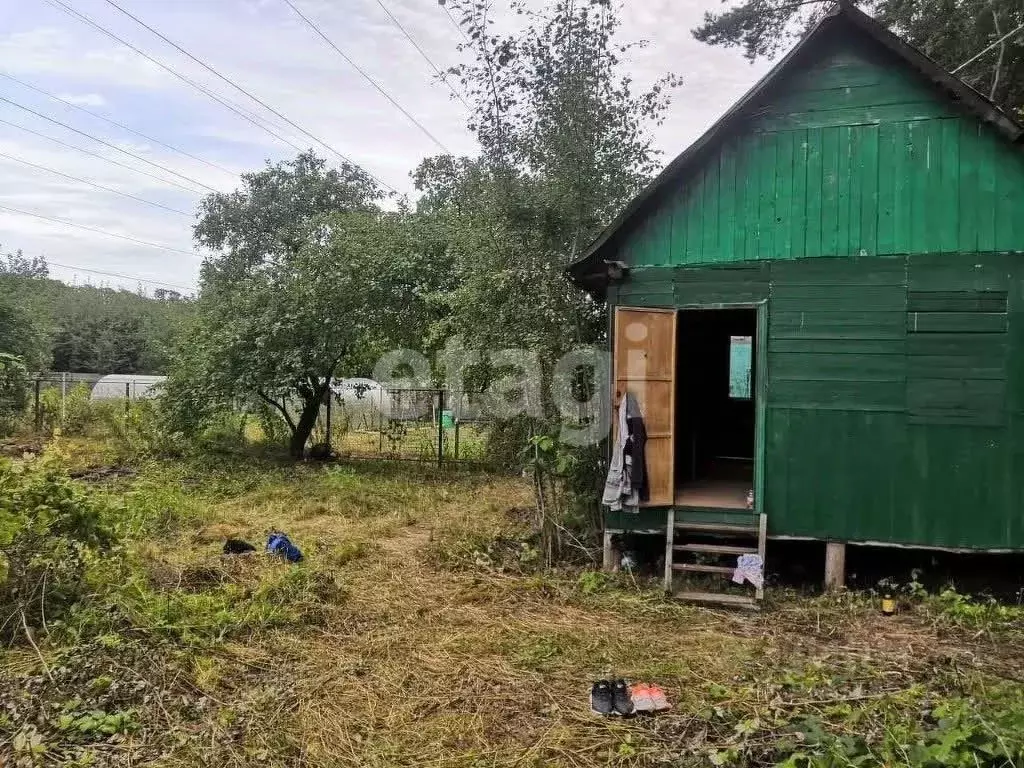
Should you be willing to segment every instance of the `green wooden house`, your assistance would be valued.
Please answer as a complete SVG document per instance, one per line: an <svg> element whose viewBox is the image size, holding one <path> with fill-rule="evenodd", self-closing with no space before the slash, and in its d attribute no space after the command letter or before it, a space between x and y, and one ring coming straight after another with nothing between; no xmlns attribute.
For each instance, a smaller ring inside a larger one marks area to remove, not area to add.
<svg viewBox="0 0 1024 768"><path fill-rule="evenodd" d="M635 391L647 422L651 502L638 513L608 513L607 531L667 532L666 574L689 569L685 553L717 552L713 545L686 544L703 533L755 533L763 514L768 538L802 538L830 542L827 570L840 580L845 542L1001 552L1024 549L1024 159L1018 146L1023 128L991 102L856 8L836 5L776 67L634 200L569 270L577 283L609 300L615 392Z"/></svg>

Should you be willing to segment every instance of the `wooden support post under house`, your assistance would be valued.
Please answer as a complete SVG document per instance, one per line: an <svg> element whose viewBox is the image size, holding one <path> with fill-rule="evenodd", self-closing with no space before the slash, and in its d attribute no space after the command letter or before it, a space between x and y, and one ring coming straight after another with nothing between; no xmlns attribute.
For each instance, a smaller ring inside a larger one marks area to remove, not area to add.
<svg viewBox="0 0 1024 768"><path fill-rule="evenodd" d="M824 585L827 590L840 589L845 586L845 565L846 543L841 541L827 541L826 548Z"/></svg>
<svg viewBox="0 0 1024 768"><path fill-rule="evenodd" d="M606 529L603 534L602 567L603 571L608 572L613 572L618 569L619 557L619 553L613 542L613 533Z"/></svg>

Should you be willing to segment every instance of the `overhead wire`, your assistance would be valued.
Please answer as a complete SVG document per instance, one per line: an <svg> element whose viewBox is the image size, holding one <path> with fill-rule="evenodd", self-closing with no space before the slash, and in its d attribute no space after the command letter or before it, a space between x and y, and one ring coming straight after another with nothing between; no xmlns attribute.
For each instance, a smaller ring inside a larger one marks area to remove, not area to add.
<svg viewBox="0 0 1024 768"><path fill-rule="evenodd" d="M427 54L410 33L406 29L381 0L376 0L376 2L393 23L405 36L421 56L434 71L443 84L445 84L455 97L459 99L467 109L472 110L472 108L461 92L454 87L448 80L446 76Z"/></svg>
<svg viewBox="0 0 1024 768"><path fill-rule="evenodd" d="M221 96L146 53L136 46L107 29L61 0L44 0L53 7L63 11L131 50L135 53L216 102L235 114L298 152L303 152L304 148L268 127L269 121L262 120L225 97Z"/></svg>
<svg viewBox="0 0 1024 768"><path fill-rule="evenodd" d="M141 278L136 274L126 274L123 272L113 272L103 269L96 269L86 266L77 266L74 264L64 264L46 259L46 266L57 266L63 269L75 269L81 272L90 272L93 274L101 274L113 278L120 278L124 280L131 280L141 283L147 283L156 286L161 286L164 288L175 288L185 291L196 291L196 286L183 286L176 283L165 283L162 281L145 278Z"/></svg>
<svg viewBox="0 0 1024 768"><path fill-rule="evenodd" d="M194 190L173 181L117 161L95 152L82 148L47 135L33 129L0 118L0 124L7 125L52 142L64 147L98 159L105 162L145 176L165 184L173 186L192 194L200 194Z"/></svg>
<svg viewBox="0 0 1024 768"><path fill-rule="evenodd" d="M111 6L153 34L197 64L221 80L237 90L286 123L290 126L348 163L359 168L373 180L393 191L398 191L378 178L334 147L302 127L233 80L191 53L139 18L123 8L114 0L104 0ZM53 0L58 3L63 0Z"/></svg>
<svg viewBox="0 0 1024 768"><path fill-rule="evenodd" d="M5 72L0 71L0 76L16 83L27 89L31 90L83 113L117 127L125 131L184 156L236 177L236 172L218 164L204 159L187 151L141 132L96 112L76 104L57 95L23 81Z"/></svg>
<svg viewBox="0 0 1024 768"><path fill-rule="evenodd" d="M974 56L970 58L951 71L954 75L1005 41L1012 36L1024 30L1024 24L1021 24L1010 32L1004 35Z"/></svg>
<svg viewBox="0 0 1024 768"><path fill-rule="evenodd" d="M144 163L203 188L211 192L218 192L215 188L181 173L122 148L101 138L97 137L38 111L0 95L0 102L6 103L23 110L35 116L99 143L122 154Z"/></svg>
<svg viewBox="0 0 1024 768"><path fill-rule="evenodd" d="M451 154L450 150L414 116L409 112L338 46L310 19L290 0L283 0L307 25L381 94L387 100L421 130L428 138L445 152ZM114 0L107 0L108 3Z"/></svg>
<svg viewBox="0 0 1024 768"><path fill-rule="evenodd" d="M460 33L468 45L472 46L472 40L459 22L455 18L444 2L440 2L439 4L446 14L452 24Z"/></svg>
<svg viewBox="0 0 1024 768"><path fill-rule="evenodd" d="M194 252L155 243L124 235L119 234L57 218L0 205L0 211L5 211L16 214L35 218L103 235L170 252L174 252L191 256L197 256Z"/></svg>
<svg viewBox="0 0 1024 768"><path fill-rule="evenodd" d="M294 11L312 31L334 49L336 53L347 61L350 67L358 73L392 104L396 110L405 116L421 130L425 136L435 143L445 152L451 155L452 153L430 130L402 105L362 68L358 66L347 53L337 46L333 40L307 16L290 0L284 0L285 4ZM113 0L106 0L106 2L113 2Z"/></svg>
<svg viewBox="0 0 1024 768"><path fill-rule="evenodd" d="M40 165L0 152L0 157L23 165L69 179L82 184L123 197L177 214L185 216L192 216L188 212L177 209L127 193L84 179L63 172L55 169Z"/></svg>

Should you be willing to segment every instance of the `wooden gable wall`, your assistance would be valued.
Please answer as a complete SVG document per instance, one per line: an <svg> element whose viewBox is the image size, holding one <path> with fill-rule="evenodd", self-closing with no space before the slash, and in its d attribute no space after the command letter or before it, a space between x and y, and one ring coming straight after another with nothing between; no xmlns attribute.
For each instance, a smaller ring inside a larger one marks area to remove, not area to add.
<svg viewBox="0 0 1024 768"><path fill-rule="evenodd" d="M1024 162L1019 151L974 118L961 113L918 74L866 39L831 36L824 38L765 102L679 187L663 195L623 240L617 257L634 266L681 266L824 256L880 256L913 253L1024 251Z"/></svg>

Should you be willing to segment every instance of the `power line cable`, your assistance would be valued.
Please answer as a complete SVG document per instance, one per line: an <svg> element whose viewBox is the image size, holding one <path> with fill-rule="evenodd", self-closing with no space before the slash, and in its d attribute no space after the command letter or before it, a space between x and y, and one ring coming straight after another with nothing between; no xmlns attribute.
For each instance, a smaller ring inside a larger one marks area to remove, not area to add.
<svg viewBox="0 0 1024 768"><path fill-rule="evenodd" d="M129 236L122 235L65 220L25 211L0 205L0 210L31 217L67 226L84 230L154 248L167 251L193 256L198 255L193 252L146 241Z"/></svg>
<svg viewBox="0 0 1024 768"><path fill-rule="evenodd" d="M377 3L384 12L394 24L405 36L422 57L434 71L438 77L449 89L468 109L472 110L472 108L461 93L450 83L445 75L426 53L414 38L391 12L381 0L376 0Z"/></svg>
<svg viewBox="0 0 1024 768"><path fill-rule="evenodd" d="M182 74L151 56L139 48L100 25L85 15L60 0L45 0L53 7L63 11L131 50L148 61L159 67L181 81L202 93L240 117L298 152L303 152L304 148L279 134L257 119L250 113L226 98L215 93L201 84Z"/></svg>
<svg viewBox="0 0 1024 768"><path fill-rule="evenodd" d="M451 23L460 33L468 45L472 46L473 43L468 34L459 22L455 19L450 10L444 2L439 2L440 7L444 10Z"/></svg>
<svg viewBox="0 0 1024 768"><path fill-rule="evenodd" d="M105 162L151 178L162 183L176 187L192 194L199 194L195 190L170 180L117 161L86 149L81 148L37 131L0 118L0 124L7 125L52 142L62 146L96 158Z"/></svg>
<svg viewBox="0 0 1024 768"><path fill-rule="evenodd" d="M42 119L97 142L120 153L171 174L212 192L217 192L216 189L202 182L168 168L127 150L121 148L114 144L73 127L63 122L50 117L44 114L0 95L0 101L21 109Z"/></svg>
<svg viewBox="0 0 1024 768"><path fill-rule="evenodd" d="M1 157L20 164L56 175L108 192L177 214L185 216L192 216L187 212L177 209L127 193L74 176L62 172L55 169L40 165L0 152Z"/></svg>
<svg viewBox="0 0 1024 768"><path fill-rule="evenodd" d="M951 71L951 74L955 74L987 53L999 45L1012 36L1024 29L1024 24L1021 24L1010 32L1004 35L975 55Z"/></svg>
<svg viewBox="0 0 1024 768"><path fill-rule="evenodd" d="M359 168L373 180L392 191L397 192L394 188L388 185L329 144L303 128L280 112L243 87L165 36L160 32L123 8L112 0L105 0L108 4L165 42L221 80L234 88L273 114L293 128L327 149L346 162Z"/></svg>
<svg viewBox="0 0 1024 768"><path fill-rule="evenodd" d="M119 128L177 153L234 176L238 174L223 166L206 160L191 153L143 133L132 128L79 105L73 103L59 96L25 82L7 73L0 71L0 76L16 83L28 89L41 94L74 109L106 122Z"/></svg>
<svg viewBox="0 0 1024 768"><path fill-rule="evenodd" d="M307 25L366 80L384 97L423 132L427 137L445 152L451 154L450 150L438 139L416 118L410 113L385 90L365 71L358 65L343 51L310 19L290 0L283 0ZM109 3L113 3L113 0L105 0Z"/></svg>
<svg viewBox="0 0 1024 768"><path fill-rule="evenodd" d="M108 271L54 262L47 259L46 261L47 265L65 269L74 270L106 276L132 280L164 287L179 289L189 291L195 290L195 286L187 286L144 278L135 275Z"/></svg>

